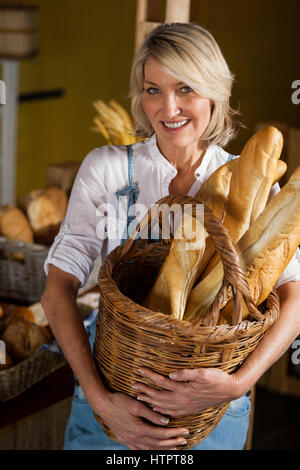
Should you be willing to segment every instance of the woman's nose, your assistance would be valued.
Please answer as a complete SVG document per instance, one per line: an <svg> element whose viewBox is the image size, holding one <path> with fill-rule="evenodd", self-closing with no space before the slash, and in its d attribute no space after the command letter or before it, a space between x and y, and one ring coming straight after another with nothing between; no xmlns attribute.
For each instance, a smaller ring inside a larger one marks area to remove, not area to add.
<svg viewBox="0 0 300 470"><path fill-rule="evenodd" d="M164 101L163 106L163 110L166 118L170 119L179 114L180 114L181 111L178 104L177 97L173 95L166 95Z"/></svg>

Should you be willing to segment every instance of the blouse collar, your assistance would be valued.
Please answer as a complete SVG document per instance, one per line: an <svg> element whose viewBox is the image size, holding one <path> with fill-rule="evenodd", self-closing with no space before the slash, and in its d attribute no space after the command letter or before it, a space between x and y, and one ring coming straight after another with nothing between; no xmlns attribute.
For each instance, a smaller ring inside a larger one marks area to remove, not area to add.
<svg viewBox="0 0 300 470"><path fill-rule="evenodd" d="M162 167L163 167L168 174L173 178L177 175L177 171L175 167L163 156L158 147L157 142L157 137L155 133L148 139L148 144L150 156ZM213 153L213 144L207 148L203 158L199 166L195 170L194 174L196 179L199 180L201 179L201 175L205 174Z"/></svg>

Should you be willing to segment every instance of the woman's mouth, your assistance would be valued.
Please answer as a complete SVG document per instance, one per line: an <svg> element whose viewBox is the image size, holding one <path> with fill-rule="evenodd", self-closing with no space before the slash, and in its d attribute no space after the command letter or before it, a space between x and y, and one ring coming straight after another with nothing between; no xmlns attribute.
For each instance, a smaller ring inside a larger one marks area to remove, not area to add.
<svg viewBox="0 0 300 470"><path fill-rule="evenodd" d="M185 120L169 122L167 121L161 121L162 124L164 129L168 132L173 132L171 133L177 132L184 128L188 125L191 120L189 119L185 119Z"/></svg>

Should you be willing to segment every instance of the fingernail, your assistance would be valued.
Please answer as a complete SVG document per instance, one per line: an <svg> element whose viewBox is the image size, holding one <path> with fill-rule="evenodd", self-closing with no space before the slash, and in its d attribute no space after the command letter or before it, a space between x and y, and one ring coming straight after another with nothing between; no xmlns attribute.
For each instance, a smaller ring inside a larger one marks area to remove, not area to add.
<svg viewBox="0 0 300 470"><path fill-rule="evenodd" d="M189 431L187 430L183 432L183 435L189 435Z"/></svg>
<svg viewBox="0 0 300 470"><path fill-rule="evenodd" d="M161 417L160 421L165 424L168 424L169 420L169 419L165 417Z"/></svg>
<svg viewBox="0 0 300 470"><path fill-rule="evenodd" d="M169 376L172 380L173 379L177 378L178 374L175 372L173 372L169 374Z"/></svg>
<svg viewBox="0 0 300 470"><path fill-rule="evenodd" d="M138 372L142 375L144 375L144 374L143 370L139 369L138 368Z"/></svg>
<svg viewBox="0 0 300 470"><path fill-rule="evenodd" d="M135 389L139 390L139 387L136 385L132 385L132 388Z"/></svg>
<svg viewBox="0 0 300 470"><path fill-rule="evenodd" d="M179 445L183 445L187 443L188 442L184 439L180 439L179 444Z"/></svg>

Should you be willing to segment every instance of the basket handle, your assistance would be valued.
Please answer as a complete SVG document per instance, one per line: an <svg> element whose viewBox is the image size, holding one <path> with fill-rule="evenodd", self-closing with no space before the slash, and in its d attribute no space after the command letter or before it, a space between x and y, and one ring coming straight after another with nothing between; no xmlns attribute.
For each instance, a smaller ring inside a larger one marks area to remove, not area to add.
<svg viewBox="0 0 300 470"><path fill-rule="evenodd" d="M208 233L211 238L223 264L224 275L222 284L220 289L216 296L214 301L203 318L193 326L196 330L201 324L207 326L213 326L217 324L221 307L226 299L228 298L227 293L231 285L233 291L234 309L233 324L239 324L242 318L242 299L243 297L250 314L257 320L261 320L265 317L257 308L251 296L246 278L240 266L239 256L232 241L228 231L210 209L204 205L204 225ZM137 225L131 236L123 243L122 247L121 258L125 258L137 238L139 233L143 233L145 229L149 230L154 222L158 222L160 229L162 229L162 224L161 209L165 204L168 208L178 203L182 209L185 204L192 206L192 214L195 215L197 205L204 204L200 200L184 195L169 195L156 202L155 206L150 209Z"/></svg>

